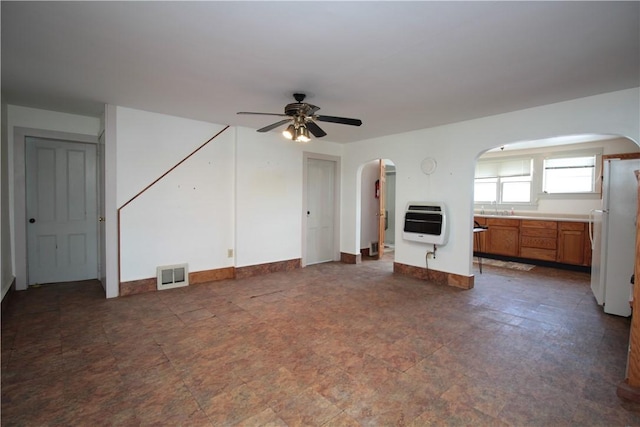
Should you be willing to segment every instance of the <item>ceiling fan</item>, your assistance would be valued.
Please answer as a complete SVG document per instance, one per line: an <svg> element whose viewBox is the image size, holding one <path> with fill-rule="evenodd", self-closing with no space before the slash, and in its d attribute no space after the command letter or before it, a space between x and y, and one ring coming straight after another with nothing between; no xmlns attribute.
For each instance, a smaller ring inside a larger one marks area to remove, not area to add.
<svg viewBox="0 0 640 427"><path fill-rule="evenodd" d="M291 122L287 128L282 132L285 138L300 142L308 142L310 139L309 133L318 138L328 135L314 122L319 121L356 126L360 126L363 122L358 119L330 116L315 114L320 108L314 105L303 102L307 95L300 93L296 93L292 95L297 102L288 104L284 107L284 114L276 113L244 112L239 112L236 114L259 115L278 116L287 118L257 130L257 132L267 132L285 124Z"/></svg>

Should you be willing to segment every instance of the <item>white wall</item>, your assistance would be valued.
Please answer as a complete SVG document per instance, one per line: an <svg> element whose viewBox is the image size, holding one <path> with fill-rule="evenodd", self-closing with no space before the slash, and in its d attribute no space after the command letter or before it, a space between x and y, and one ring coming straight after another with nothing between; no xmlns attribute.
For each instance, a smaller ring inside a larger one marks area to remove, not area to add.
<svg viewBox="0 0 640 427"><path fill-rule="evenodd" d="M360 226L357 220L360 216L359 196L362 184L358 172L361 165L373 158L390 158L396 166L397 213L396 228L401 227L402 211L409 200L442 201L447 206L450 227L449 244L438 248L437 259L429 261L429 267L441 271L468 276L472 274L471 254L472 248L471 233L473 209L473 178L477 156L490 148L515 142L533 140L565 135L588 134L602 134L626 136L637 142L640 140L640 89L634 89L610 93L422 130L363 141L346 145L343 166L343 216L341 246L343 252L357 254L360 241ZM397 239L395 258L400 263L424 267L427 245ZM426 157L435 157L438 167L429 177L421 172L420 163Z"/></svg>
<svg viewBox="0 0 640 427"><path fill-rule="evenodd" d="M106 104L104 111L104 133L103 137L104 143L104 158L100 161L104 164L99 166L104 168L104 233L102 245L104 260L103 268L105 279L104 284L107 298L117 297L119 293L119 257L118 228L117 195L116 191L118 183L117 172L117 106Z"/></svg>
<svg viewBox="0 0 640 427"><path fill-rule="evenodd" d="M395 226L396 220L396 183L395 166L392 173L387 173L386 180L386 197L385 199L388 218L387 221L388 228L385 232L385 243L390 244L395 244L396 236L395 237L396 230ZM390 169L387 165L387 171Z"/></svg>
<svg viewBox="0 0 640 427"><path fill-rule="evenodd" d="M379 200L375 197L375 183L379 178L379 160L374 160L365 164L361 171L362 190L360 194L361 200L361 207L360 216L361 220L360 229L360 246L357 253L360 253L360 249L369 248L371 243L378 241L378 204Z"/></svg>
<svg viewBox="0 0 640 427"><path fill-rule="evenodd" d="M157 266L187 262L191 272L234 266L239 267L301 258L303 187L303 151L334 155L340 155L342 145L315 140L303 146L284 139L277 132L259 133L247 128L229 128L209 144L121 210L120 226L121 282L155 277ZM117 107L117 203L120 208L140 191L221 129L222 125L190 120L120 107ZM230 248L235 255L228 258Z"/></svg>
<svg viewBox="0 0 640 427"><path fill-rule="evenodd" d="M12 259L10 216L9 181L9 161L7 125L7 105L1 100L0 127L0 232L0 300L5 296L13 281L14 277Z"/></svg>
<svg viewBox="0 0 640 427"><path fill-rule="evenodd" d="M234 223L234 161L235 139L234 130L228 129L176 168L130 203L124 206L130 200L225 127L220 125L125 108L116 107L117 171L117 204L120 209L120 240L121 282L155 277L157 266L188 263L191 272L233 266L233 259L227 256L227 249L234 247L233 227Z"/></svg>
<svg viewBox="0 0 640 427"><path fill-rule="evenodd" d="M18 135L24 136L24 129L28 129L27 134L31 133L37 136L56 134L61 135L70 140L96 140L100 130L100 119L95 117L89 117L11 105L7 105L7 145L9 164L8 176L9 186L11 245L13 271L16 278L16 286L18 290L26 289L26 230L24 214L25 181L24 168L24 142Z"/></svg>
<svg viewBox="0 0 640 427"><path fill-rule="evenodd" d="M315 139L307 144L297 144L283 138L278 132L260 133L248 128L237 128L236 179L236 266L241 267L291 259L302 258L302 253L303 179L303 152L309 152L328 155L341 156L342 145Z"/></svg>

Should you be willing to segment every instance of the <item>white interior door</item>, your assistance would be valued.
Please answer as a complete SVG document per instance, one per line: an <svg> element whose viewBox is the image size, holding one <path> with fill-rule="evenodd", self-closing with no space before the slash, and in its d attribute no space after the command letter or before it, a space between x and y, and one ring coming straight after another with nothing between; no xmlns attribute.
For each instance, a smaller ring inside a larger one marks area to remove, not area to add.
<svg viewBox="0 0 640 427"><path fill-rule="evenodd" d="M306 191L307 199L307 244L306 261L307 265L325 262L334 261L335 182L336 161L308 158L307 163Z"/></svg>
<svg viewBox="0 0 640 427"><path fill-rule="evenodd" d="M94 144L85 144L35 138L26 138L26 164L28 284L74 281L97 278L97 212L96 189L96 148Z"/></svg>

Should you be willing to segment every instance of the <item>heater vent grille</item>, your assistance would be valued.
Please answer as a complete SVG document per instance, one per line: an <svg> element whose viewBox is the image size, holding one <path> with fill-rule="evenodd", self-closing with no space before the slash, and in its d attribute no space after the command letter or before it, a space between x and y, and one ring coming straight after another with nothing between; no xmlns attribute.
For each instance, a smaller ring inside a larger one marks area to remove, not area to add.
<svg viewBox="0 0 640 427"><path fill-rule="evenodd" d="M157 267L157 289L161 290L187 286L189 285L189 281L188 264L178 264L176 265L161 266Z"/></svg>
<svg viewBox="0 0 640 427"><path fill-rule="evenodd" d="M369 255L371 256L378 255L379 249L379 242L371 242L370 244Z"/></svg>

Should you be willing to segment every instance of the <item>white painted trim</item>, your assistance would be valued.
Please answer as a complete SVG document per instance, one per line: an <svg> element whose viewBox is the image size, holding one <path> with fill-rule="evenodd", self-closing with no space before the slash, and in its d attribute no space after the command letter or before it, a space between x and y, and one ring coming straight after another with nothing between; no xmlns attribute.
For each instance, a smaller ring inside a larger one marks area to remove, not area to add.
<svg viewBox="0 0 640 427"><path fill-rule="evenodd" d="M104 184L105 212L105 240L103 249L106 253L104 270L106 278L106 283L102 284L105 288L107 298L119 297L119 257L117 195L117 106L105 104L104 128L105 136L105 153L103 161L105 166Z"/></svg>
<svg viewBox="0 0 640 427"><path fill-rule="evenodd" d="M303 167L302 188L303 192L302 209L301 213L302 217L301 248L301 266L305 268L307 259L307 217L306 213L308 209L307 204L307 167L309 159L315 159L335 162L334 189L334 261L340 261L340 225L341 221L340 208L341 192L340 194L341 182L341 157L316 153L307 152L303 152Z"/></svg>

